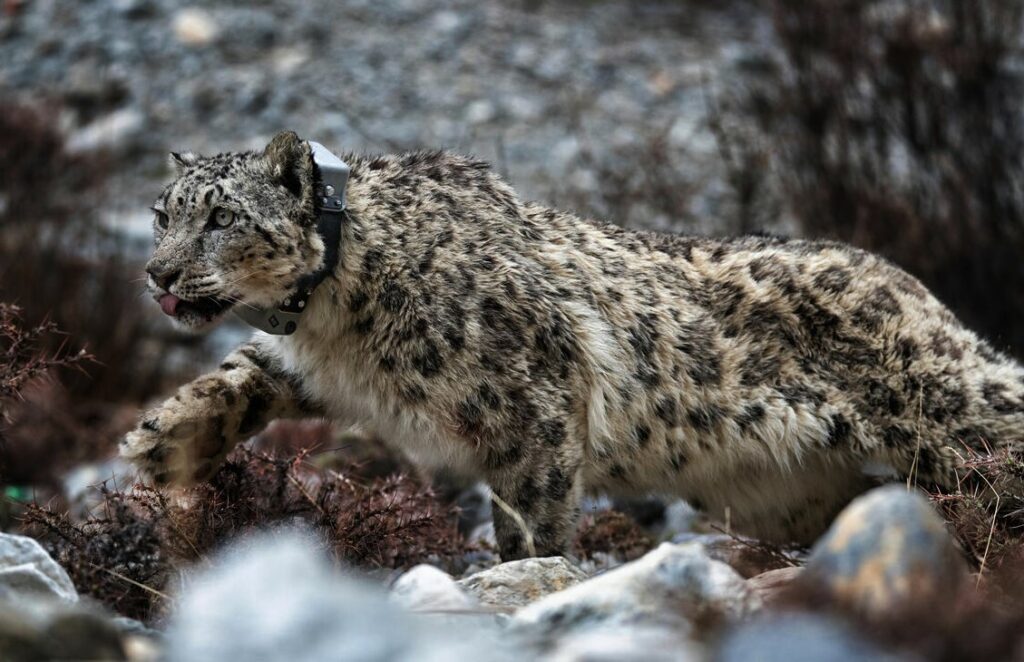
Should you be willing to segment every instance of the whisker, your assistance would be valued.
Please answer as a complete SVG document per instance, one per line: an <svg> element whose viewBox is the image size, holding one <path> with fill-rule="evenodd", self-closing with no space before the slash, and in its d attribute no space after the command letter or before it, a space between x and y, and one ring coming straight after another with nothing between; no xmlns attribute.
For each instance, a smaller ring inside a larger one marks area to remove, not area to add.
<svg viewBox="0 0 1024 662"><path fill-rule="evenodd" d="M251 309L255 311L258 310L256 307L243 301L237 297L231 296L224 296L224 300L236 305L241 305Z"/></svg>
<svg viewBox="0 0 1024 662"><path fill-rule="evenodd" d="M247 279L259 273L260 269L256 269L249 272L240 277L233 280L225 284L224 287L226 289L235 285L242 281Z"/></svg>

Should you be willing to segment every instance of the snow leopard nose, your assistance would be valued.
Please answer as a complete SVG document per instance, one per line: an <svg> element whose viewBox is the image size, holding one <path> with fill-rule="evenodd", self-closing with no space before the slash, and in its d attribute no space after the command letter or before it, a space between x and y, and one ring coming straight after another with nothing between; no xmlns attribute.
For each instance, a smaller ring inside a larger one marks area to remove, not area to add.
<svg viewBox="0 0 1024 662"><path fill-rule="evenodd" d="M165 269L161 268L161 266L150 263L146 269L147 273L151 276L156 284L164 290L168 290L181 275L181 270Z"/></svg>

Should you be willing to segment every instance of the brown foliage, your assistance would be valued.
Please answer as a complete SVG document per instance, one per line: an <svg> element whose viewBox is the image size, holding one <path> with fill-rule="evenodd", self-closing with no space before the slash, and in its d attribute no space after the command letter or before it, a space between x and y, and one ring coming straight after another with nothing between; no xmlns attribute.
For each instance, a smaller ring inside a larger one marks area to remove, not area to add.
<svg viewBox="0 0 1024 662"><path fill-rule="evenodd" d="M0 408L5 400L17 397L30 382L49 373L53 368L75 366L92 358L82 350L72 355L64 351L64 341L59 339L57 351L48 351L45 346L54 344L53 338L62 336L53 322L45 321L31 328L25 328L21 322L20 308L0 302Z"/></svg>
<svg viewBox="0 0 1024 662"><path fill-rule="evenodd" d="M1007 563L1024 562L1024 461L1009 449L983 454L965 448L964 471L955 490L934 492L931 498L950 525L951 529L971 563L982 573L997 571Z"/></svg>
<svg viewBox="0 0 1024 662"><path fill-rule="evenodd" d="M1021 55L1020 28L1024 4L1002 0L870 0L772 0L776 32L785 56L781 65L752 103L767 133L774 137L778 171L783 174L789 204L805 236L837 238L886 255L919 277L970 324L1001 345L1010 345L1020 356L1024 349L1024 271L1018 267L1024 250L1024 119L1019 108L1024 79L1014 63Z"/></svg>
<svg viewBox="0 0 1024 662"><path fill-rule="evenodd" d="M575 553L584 558L592 558L596 552L609 554L624 561L636 560L654 547L654 540L629 516L617 511L602 511L581 521L575 544Z"/></svg>
<svg viewBox="0 0 1024 662"><path fill-rule="evenodd" d="M20 306L25 322L32 326L51 321L71 336L74 347L86 347L97 360L85 377L68 376L64 382L77 398L138 401L156 392L164 368L162 344L149 329L139 300L141 267L125 256L130 252L125 239L101 223L100 214L109 202L102 185L106 168L102 156L68 154L56 122L56 111L50 108L20 106L0 103L0 241L0 299ZM66 339L47 335L42 348L51 353L61 348Z"/></svg>
<svg viewBox="0 0 1024 662"><path fill-rule="evenodd" d="M428 559L452 559L464 552L452 509L437 502L431 491L401 474L362 482L361 477L332 471L317 471L309 466L304 455L280 458L242 448L238 449L210 482L173 494L141 486L128 491L104 488L101 514L82 522L40 506L30 506L24 518L25 531L44 542L68 571L79 590L120 613L150 621L163 613L166 590L176 575L232 539L256 530L301 520L319 534L342 563L374 568L405 568Z"/></svg>
<svg viewBox="0 0 1024 662"><path fill-rule="evenodd" d="M83 351L68 353L54 322L45 321L33 327L26 328L21 322L19 308L0 302L0 484L7 482L15 470L12 466L10 448L12 441L6 428L8 421L7 402L24 398L24 392L29 386L52 374L55 369L81 366L93 358Z"/></svg>

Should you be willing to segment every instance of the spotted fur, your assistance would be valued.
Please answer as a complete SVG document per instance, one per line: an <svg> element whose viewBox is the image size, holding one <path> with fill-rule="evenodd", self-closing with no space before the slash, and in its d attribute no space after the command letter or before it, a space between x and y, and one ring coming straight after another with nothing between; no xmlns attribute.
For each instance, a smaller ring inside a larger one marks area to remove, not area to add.
<svg viewBox="0 0 1024 662"><path fill-rule="evenodd" d="M257 334L217 371L189 385L149 415L125 441L122 452L161 480L205 478L230 448L276 417L320 415L342 422L366 424L423 462L458 468L481 477L525 519L540 555L565 552L585 489L635 495L674 494L730 522L735 529L769 540L810 542L851 498L885 478L953 486L961 454L1004 446L1019 448L1024 438L1024 369L968 330L915 279L879 257L837 243L760 237L721 240L630 231L521 201L484 163L449 154L419 152L398 156L346 156L352 168L339 267L313 295L298 332L285 338ZM308 147L293 134L281 134L264 152L189 159L156 204L170 215L169 230L157 233L156 260L178 259L182 270L210 277L212 294L262 306L282 298L298 276L317 267L324 251L313 230L311 195L314 179ZM202 222L212 204L235 204L239 215L232 233L213 238ZM495 525L503 558L526 554L522 532L500 509Z"/></svg>

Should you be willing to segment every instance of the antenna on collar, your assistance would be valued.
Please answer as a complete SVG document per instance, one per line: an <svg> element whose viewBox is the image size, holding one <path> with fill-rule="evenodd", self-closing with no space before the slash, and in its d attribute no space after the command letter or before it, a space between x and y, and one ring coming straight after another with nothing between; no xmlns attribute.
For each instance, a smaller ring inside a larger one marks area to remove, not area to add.
<svg viewBox="0 0 1024 662"><path fill-rule="evenodd" d="M259 309L244 305L235 309L236 315L253 327L273 335L290 335L297 330L301 316L313 292L322 281L333 272L339 261L341 225L347 206L345 195L351 167L322 145L313 141L309 141L315 166L319 173L319 184L316 192L317 230L325 246L324 262L320 269L301 278L295 291L275 308Z"/></svg>

